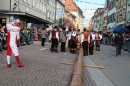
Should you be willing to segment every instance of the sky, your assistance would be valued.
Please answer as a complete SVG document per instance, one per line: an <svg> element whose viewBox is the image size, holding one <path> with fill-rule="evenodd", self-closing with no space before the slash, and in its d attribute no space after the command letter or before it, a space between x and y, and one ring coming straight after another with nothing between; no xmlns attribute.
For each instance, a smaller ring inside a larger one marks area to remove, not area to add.
<svg viewBox="0 0 130 86"><path fill-rule="evenodd" d="M105 4L105 0L75 0L76 3L80 8L83 12L83 14L85 17L84 21L84 25L87 26L88 22L90 21L92 16L93 16L94 13L97 8L104 8L104 6L102 5L96 5L99 4ZM96 4L91 4L93 3L98 3ZM91 3L86 3L86 2L90 2ZM86 9L88 10L83 10ZM93 10L90 10L91 9Z"/></svg>

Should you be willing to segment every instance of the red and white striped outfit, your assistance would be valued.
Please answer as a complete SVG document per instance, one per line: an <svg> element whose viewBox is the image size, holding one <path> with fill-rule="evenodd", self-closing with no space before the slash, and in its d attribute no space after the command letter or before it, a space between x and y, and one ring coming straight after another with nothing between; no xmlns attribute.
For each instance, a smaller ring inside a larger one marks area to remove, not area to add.
<svg viewBox="0 0 130 86"><path fill-rule="evenodd" d="M15 23L12 24L10 23L6 25L8 37L7 35L7 67L11 67L10 58L10 57L12 53L12 51L14 55L18 64L18 67L22 67L25 65L21 64L19 57L19 54L17 46L19 37L20 27L17 26L21 26L16 24L19 24L15 22Z"/></svg>

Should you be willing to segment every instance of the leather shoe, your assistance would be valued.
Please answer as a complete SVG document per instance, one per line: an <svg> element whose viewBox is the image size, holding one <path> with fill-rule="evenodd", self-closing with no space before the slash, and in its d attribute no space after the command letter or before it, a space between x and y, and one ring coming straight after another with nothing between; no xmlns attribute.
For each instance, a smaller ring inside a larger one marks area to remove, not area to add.
<svg viewBox="0 0 130 86"><path fill-rule="evenodd" d="M18 64L18 67L24 67L24 64Z"/></svg>
<svg viewBox="0 0 130 86"><path fill-rule="evenodd" d="M7 64L7 67L11 67L11 64Z"/></svg>

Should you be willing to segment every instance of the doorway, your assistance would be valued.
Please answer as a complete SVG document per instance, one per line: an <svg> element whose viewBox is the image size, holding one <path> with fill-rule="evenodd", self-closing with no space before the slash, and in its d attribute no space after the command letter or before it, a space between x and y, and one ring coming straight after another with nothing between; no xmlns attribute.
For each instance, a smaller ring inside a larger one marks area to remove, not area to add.
<svg viewBox="0 0 130 86"><path fill-rule="evenodd" d="M6 26L6 18L0 18L0 23L2 26Z"/></svg>

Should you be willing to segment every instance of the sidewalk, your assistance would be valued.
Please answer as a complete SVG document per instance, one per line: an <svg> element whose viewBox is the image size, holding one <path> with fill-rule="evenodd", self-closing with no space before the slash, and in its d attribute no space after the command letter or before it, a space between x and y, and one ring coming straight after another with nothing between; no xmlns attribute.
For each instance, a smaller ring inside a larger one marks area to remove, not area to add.
<svg viewBox="0 0 130 86"><path fill-rule="evenodd" d="M115 86L108 78L99 68L90 68L88 67L86 68L90 74L92 80L93 79L95 83L96 84L91 86ZM87 64L96 66L96 64L91 60L89 56L85 56L84 59L84 64Z"/></svg>
<svg viewBox="0 0 130 86"><path fill-rule="evenodd" d="M125 54L130 55L130 52L126 51L123 49L121 49L121 52ZM115 46L107 45L105 45L114 49L116 49Z"/></svg>

